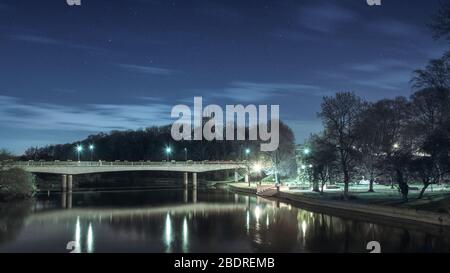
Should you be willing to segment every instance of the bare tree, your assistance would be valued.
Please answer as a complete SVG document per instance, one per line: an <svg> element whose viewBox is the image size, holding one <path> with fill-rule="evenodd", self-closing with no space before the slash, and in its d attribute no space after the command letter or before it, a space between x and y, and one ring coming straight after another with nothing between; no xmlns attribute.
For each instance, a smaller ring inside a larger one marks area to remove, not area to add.
<svg viewBox="0 0 450 273"><path fill-rule="evenodd" d="M359 123L357 126L357 133L358 137L356 143L357 149L360 155L360 165L365 177L369 179L369 192L374 192L373 185L378 172L377 168L380 158L383 138L386 133L384 124L378 121L383 119L385 109L383 103L376 103L371 105L363 112Z"/></svg>
<svg viewBox="0 0 450 273"><path fill-rule="evenodd" d="M422 198L425 191L430 185L439 183L442 177L449 170L448 163L448 155L450 151L450 89L440 88L427 88L413 94L411 98L414 115L411 121L411 126L414 131L414 144L417 150L418 154L412 163L414 168L412 168L414 172L423 182L423 187L418 198Z"/></svg>
<svg viewBox="0 0 450 273"><path fill-rule="evenodd" d="M366 104L361 98L350 92L344 92L335 94L335 97L324 97L319 115L322 119L325 130L325 134L330 141L334 144L337 149L340 167L344 177L344 198L348 199L349 184L350 178L351 164L354 159L355 149L355 144L357 137L356 127L359 122L361 112L365 109Z"/></svg>
<svg viewBox="0 0 450 273"><path fill-rule="evenodd" d="M436 39L444 38L450 41L450 2L446 2L442 1L440 9L438 13L434 16L432 21L429 25L433 32L433 37Z"/></svg>
<svg viewBox="0 0 450 273"><path fill-rule="evenodd" d="M269 171L274 177L276 182L279 183L280 177L288 177L293 175L297 169L295 157L295 137L291 129L287 125L280 121L279 134L279 139L280 141L278 149L274 151L265 153L271 162L271 168Z"/></svg>
<svg viewBox="0 0 450 273"><path fill-rule="evenodd" d="M450 88L450 54L445 54L442 58L430 60L429 64L423 69L419 69L414 71L414 75L411 81L413 89L417 90L423 88Z"/></svg>
<svg viewBox="0 0 450 273"><path fill-rule="evenodd" d="M323 195L324 186L328 183L330 183L335 174L338 170L337 154L337 150L335 146L325 136L321 135L312 135L309 141L309 146L311 151L305 159L308 164L311 164L313 173L314 190L319 192L318 185L318 181L320 181L320 191Z"/></svg>

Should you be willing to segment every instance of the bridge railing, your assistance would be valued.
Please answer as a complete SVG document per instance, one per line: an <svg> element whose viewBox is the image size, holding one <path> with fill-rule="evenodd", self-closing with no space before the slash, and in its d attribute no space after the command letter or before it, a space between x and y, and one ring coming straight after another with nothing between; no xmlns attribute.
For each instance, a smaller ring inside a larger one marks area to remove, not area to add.
<svg viewBox="0 0 450 273"><path fill-rule="evenodd" d="M176 161L168 161L170 162L162 161L120 161L70 161L18 161L16 162L11 162L10 165L20 167L97 167L120 166L126 166L128 167L133 166L137 167L144 166L170 166L177 165L181 166L192 165L224 165L228 164L233 165L243 165L248 163L245 161Z"/></svg>

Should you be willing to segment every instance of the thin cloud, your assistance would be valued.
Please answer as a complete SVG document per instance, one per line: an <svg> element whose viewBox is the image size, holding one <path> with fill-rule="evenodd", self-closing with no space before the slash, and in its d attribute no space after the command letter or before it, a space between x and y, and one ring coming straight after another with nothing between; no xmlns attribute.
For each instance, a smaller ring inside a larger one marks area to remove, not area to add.
<svg viewBox="0 0 450 273"><path fill-rule="evenodd" d="M71 106L43 103L26 103L16 97L0 96L0 122L5 125L12 128L43 130L89 131L94 132L118 129L131 129L144 128L153 125L169 124L170 120L170 105L154 103L149 103L140 105L134 104L125 104L121 105L111 104L92 104L77 106Z"/></svg>
<svg viewBox="0 0 450 273"><path fill-rule="evenodd" d="M252 102L265 100L275 96L284 95L291 93L302 93L315 96L321 96L325 93L322 88L317 86L302 84L274 83L265 83L243 82L234 82L231 86L219 91L214 93L213 97L221 97L226 98L237 101L246 102Z"/></svg>
<svg viewBox="0 0 450 273"><path fill-rule="evenodd" d="M409 69L410 71L410 66L403 61L399 60L391 59L380 59L382 60L377 60L370 62L362 63L358 63L350 65L349 64L349 69L358 72L372 73L385 72L386 70Z"/></svg>
<svg viewBox="0 0 450 273"><path fill-rule="evenodd" d="M415 25L406 23L398 20L390 19L385 19L383 20L379 20L368 23L368 27L370 31L375 31L380 33L389 35L397 37L400 36L405 36L416 37L423 34L423 29Z"/></svg>
<svg viewBox="0 0 450 273"><path fill-rule="evenodd" d="M302 7L300 14L300 21L301 26L311 30L319 32L326 33L334 32L340 25L349 23L354 21L359 17L356 13L351 10L342 7L337 5L327 3L322 5L308 6Z"/></svg>
<svg viewBox="0 0 450 273"><path fill-rule="evenodd" d="M67 40L59 39L54 38L42 35L28 34L15 34L10 37L14 40L19 41L44 45L53 46L66 47L76 49L92 51L103 52L104 50L100 48L81 44Z"/></svg>
<svg viewBox="0 0 450 273"><path fill-rule="evenodd" d="M129 71L134 72L145 74L156 75L160 75L167 76L176 73L176 71L174 70L159 67L151 66L147 66L128 64L117 64L117 66L118 66Z"/></svg>

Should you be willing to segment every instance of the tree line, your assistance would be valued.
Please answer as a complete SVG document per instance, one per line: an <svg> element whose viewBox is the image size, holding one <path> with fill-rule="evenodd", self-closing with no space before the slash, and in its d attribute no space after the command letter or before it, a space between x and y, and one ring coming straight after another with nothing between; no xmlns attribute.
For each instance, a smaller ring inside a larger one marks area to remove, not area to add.
<svg viewBox="0 0 450 273"><path fill-rule="evenodd" d="M74 161L78 160L77 146L84 147L80 154L80 160L85 161L95 160L112 161L160 161L167 160L184 161L188 160L199 161L230 161L247 160L252 162L263 161L270 161L273 167L267 170L267 174L282 177L292 176L296 174L295 150L295 138L291 129L284 123L280 121L280 146L275 152L260 152L261 141L257 140L230 141L222 140L203 140L195 141L191 140L173 141L171 134L171 126L156 126L135 130L103 132L89 136L85 139L77 142L28 148L20 159L25 160L65 161L70 160ZM248 126L245 131L247 137L249 133ZM92 145L93 150L88 149Z"/></svg>
<svg viewBox="0 0 450 273"><path fill-rule="evenodd" d="M319 191L327 182L344 181L344 198L348 198L350 180L365 177L370 181L369 191L373 191L374 180L389 181L392 185L396 184L404 199L407 200L409 191L408 183L412 181L421 181L422 187L419 195L420 199L430 185L442 183L448 181L450 172L450 52L446 52L441 58L430 60L425 68L414 71L411 81L413 93L409 98L400 97L372 102L368 102L350 92L342 92L330 97L324 97L318 116L323 120L324 132L310 136L306 144L311 152L304 156L303 160L311 165L311 179L313 180L314 190ZM450 3L442 3L439 13L435 16L430 24L435 39L445 38L450 42Z"/></svg>

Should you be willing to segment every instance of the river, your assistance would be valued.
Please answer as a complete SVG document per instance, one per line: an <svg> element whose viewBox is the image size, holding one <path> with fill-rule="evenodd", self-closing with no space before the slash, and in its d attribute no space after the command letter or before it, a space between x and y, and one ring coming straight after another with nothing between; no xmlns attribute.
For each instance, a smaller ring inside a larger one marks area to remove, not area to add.
<svg viewBox="0 0 450 273"><path fill-rule="evenodd" d="M438 229L416 228L386 223L381 224L355 219L338 217L294 207L284 203L236 193L225 189L171 190L163 190L100 192L84 192L68 194L39 194L34 201L0 205L0 252L143 252L151 253L216 252L234 253L260 252L369 252L366 248L367 242L376 241L380 243L382 252L450 252L450 233Z"/></svg>

